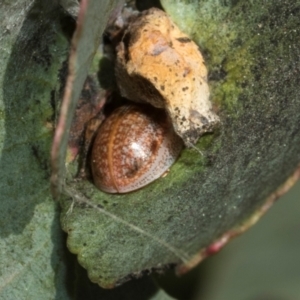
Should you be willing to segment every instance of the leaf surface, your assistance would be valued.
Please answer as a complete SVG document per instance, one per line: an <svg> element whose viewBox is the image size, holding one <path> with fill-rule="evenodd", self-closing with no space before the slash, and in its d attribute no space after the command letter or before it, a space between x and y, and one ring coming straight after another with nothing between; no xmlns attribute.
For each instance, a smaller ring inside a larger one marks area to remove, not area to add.
<svg viewBox="0 0 300 300"><path fill-rule="evenodd" d="M88 181L73 181L69 177L62 201L62 227L68 234L68 248L77 254L80 264L88 270L90 279L104 287L112 287L140 274L145 270L155 270L169 264L179 264L178 273L188 270L209 254L215 253L231 238L247 228L261 216L280 193L269 197L281 185L287 181L283 190L290 186L299 176L299 172L288 182L288 178L296 169L300 160L299 146L300 104L298 88L300 63L298 34L300 3L295 0L288 3L275 1L261 3L248 1L161 1L180 27L187 30L203 51L210 73L209 77L213 101L222 121L221 128L212 135L204 136L197 145L204 155L194 150L185 150L168 175L138 191L124 195L110 195L100 192ZM69 165L70 170L75 166Z"/></svg>
<svg viewBox="0 0 300 300"><path fill-rule="evenodd" d="M0 248L1 252L0 265L0 299L53 299L55 295L67 299L67 291L61 280L64 276L66 271L66 266L62 259L64 255L63 236L58 223L58 207L52 200L49 187L50 164L49 155L52 138L55 116L55 108L59 87L59 71L67 57L69 44L63 25L68 21L68 17L62 9L55 2L47 4L40 1L26 1L18 0L12 4L2 0L0 14L0 38L1 42L0 51L0 193L1 202L0 207Z"/></svg>

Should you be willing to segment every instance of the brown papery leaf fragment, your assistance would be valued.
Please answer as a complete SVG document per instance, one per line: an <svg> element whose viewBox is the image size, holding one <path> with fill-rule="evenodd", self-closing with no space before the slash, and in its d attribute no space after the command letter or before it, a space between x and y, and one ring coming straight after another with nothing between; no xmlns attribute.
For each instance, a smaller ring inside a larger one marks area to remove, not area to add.
<svg viewBox="0 0 300 300"><path fill-rule="evenodd" d="M184 141L187 147L193 146L202 134L211 130L219 121L218 116L213 112L211 103L209 99L209 88L207 82L207 70L202 56L197 45L173 23L166 13L156 8L153 8L142 13L129 25L117 50L116 76L121 93L124 97L137 102L147 102L158 108L165 108L171 118L175 131Z"/></svg>

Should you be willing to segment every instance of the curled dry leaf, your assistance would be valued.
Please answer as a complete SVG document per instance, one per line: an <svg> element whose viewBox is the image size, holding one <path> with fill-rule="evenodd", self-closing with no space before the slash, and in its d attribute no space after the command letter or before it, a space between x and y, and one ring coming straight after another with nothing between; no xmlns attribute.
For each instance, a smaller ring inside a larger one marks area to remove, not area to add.
<svg viewBox="0 0 300 300"><path fill-rule="evenodd" d="M76 107L73 119L71 124L69 136L68 141L68 151L67 162L73 161L75 159L82 147L83 156L87 152L95 131L96 131L95 127L98 128L102 121L103 117L101 113L102 108L105 102L105 93L98 90L93 78L90 76L88 76L85 82L79 99Z"/></svg>
<svg viewBox="0 0 300 300"><path fill-rule="evenodd" d="M219 120L217 116L212 110L212 106L209 97L209 88L207 82L207 70L202 56L197 45L173 23L166 13L158 9L153 8L138 15L130 24L126 30L117 50L116 76L121 93L124 97L137 102L147 102L158 108L165 108L170 116L176 133L182 138L187 146L193 146L202 134L208 131L212 131L213 127Z"/></svg>

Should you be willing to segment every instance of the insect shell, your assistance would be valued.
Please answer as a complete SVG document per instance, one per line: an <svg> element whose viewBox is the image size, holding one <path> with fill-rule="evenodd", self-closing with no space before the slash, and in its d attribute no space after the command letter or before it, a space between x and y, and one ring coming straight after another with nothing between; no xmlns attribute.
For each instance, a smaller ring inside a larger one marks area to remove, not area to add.
<svg viewBox="0 0 300 300"><path fill-rule="evenodd" d="M91 166L94 183L100 189L106 192L113 193L124 193L133 191L142 187L150 183L165 173L175 161L183 147L183 143L180 137L175 134L172 124L164 111L147 105L127 105L117 108L103 123L99 129L94 142L91 155Z"/></svg>

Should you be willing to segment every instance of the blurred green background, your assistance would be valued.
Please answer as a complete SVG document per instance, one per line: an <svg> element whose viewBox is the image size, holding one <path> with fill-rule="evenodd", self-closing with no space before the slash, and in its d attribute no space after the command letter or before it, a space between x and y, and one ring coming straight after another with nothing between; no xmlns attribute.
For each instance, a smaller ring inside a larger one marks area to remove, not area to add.
<svg viewBox="0 0 300 300"><path fill-rule="evenodd" d="M206 260L195 269L185 276L178 278L171 271L163 276L156 276L158 283L171 295L176 299L217 300L300 300L300 181L288 193L281 197L258 223L241 236L233 240L218 254Z"/></svg>

